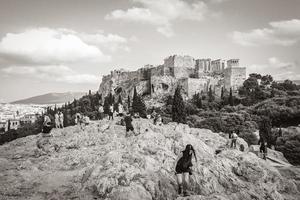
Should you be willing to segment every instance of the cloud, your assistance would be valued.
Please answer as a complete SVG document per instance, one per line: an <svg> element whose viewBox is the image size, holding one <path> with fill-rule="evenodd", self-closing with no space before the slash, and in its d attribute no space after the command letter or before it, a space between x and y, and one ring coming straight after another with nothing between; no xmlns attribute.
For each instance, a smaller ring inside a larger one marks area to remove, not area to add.
<svg viewBox="0 0 300 200"><path fill-rule="evenodd" d="M300 40L300 20L298 19L291 19L293 20L281 21L271 22L269 23L270 27L266 28L258 29L254 29L247 32L244 32L234 31L231 36L234 42L243 46L249 46L270 45L291 46L297 44Z"/></svg>
<svg viewBox="0 0 300 200"><path fill-rule="evenodd" d="M57 63L84 62L107 62L112 58L108 55L104 55L102 51L94 45L90 45L86 43L73 31L73 32L62 29L36 28L38 29L29 29L23 32L19 33L9 33L4 37L2 39L0 43L0 56L7 58L17 58L25 60L29 62L36 63L44 63L48 64Z"/></svg>
<svg viewBox="0 0 300 200"><path fill-rule="evenodd" d="M128 40L125 38L116 34L109 34L105 35L102 33L89 34L85 33L80 33L79 35L81 39L85 42L89 44L95 45L99 47L108 49L113 52L117 51L118 50L130 51L130 48L127 46Z"/></svg>
<svg viewBox="0 0 300 200"><path fill-rule="evenodd" d="M258 64L247 67L247 73L249 74L253 73L268 74L273 73L271 74L275 79L276 80L283 80L287 79L294 80L300 80L300 72L299 63L297 62L286 62L282 61L278 58L275 57L271 57L266 64Z"/></svg>
<svg viewBox="0 0 300 200"><path fill-rule="evenodd" d="M13 66L7 67L2 69L2 73L15 76L15 75L19 75L23 77L33 78L38 80L54 82L59 82L73 84L95 84L99 82L99 77L89 74L83 74L76 72L69 67L64 65L48 65L44 66Z"/></svg>
<svg viewBox="0 0 300 200"><path fill-rule="evenodd" d="M140 7L133 7L126 10L120 10L120 9L112 11L110 14L106 15L105 19L110 20L121 20L131 22L137 22L146 24L150 24L156 27L157 31L167 37L170 37L174 35L173 31L172 26L173 21L178 20L187 20L200 21L204 19L208 13L208 8L206 4L202 1L196 1L193 3L189 3L183 0L133 0L131 1Z"/></svg>

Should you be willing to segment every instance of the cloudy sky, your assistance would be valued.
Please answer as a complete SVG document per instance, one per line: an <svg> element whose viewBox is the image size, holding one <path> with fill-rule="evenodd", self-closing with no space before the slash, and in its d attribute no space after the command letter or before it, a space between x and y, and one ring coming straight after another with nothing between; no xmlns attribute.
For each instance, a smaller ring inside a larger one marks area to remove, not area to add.
<svg viewBox="0 0 300 200"><path fill-rule="evenodd" d="M50 92L82 91L97 90L101 80L101 76L107 74L113 69L122 68L133 70L148 64L162 64L164 58L172 54L190 55L196 58L239 58L242 66L246 66L248 73L255 72L272 75L278 80L286 79L299 80L300 74L300 0L294 0L83 0L0 0L0 101L10 101Z"/></svg>

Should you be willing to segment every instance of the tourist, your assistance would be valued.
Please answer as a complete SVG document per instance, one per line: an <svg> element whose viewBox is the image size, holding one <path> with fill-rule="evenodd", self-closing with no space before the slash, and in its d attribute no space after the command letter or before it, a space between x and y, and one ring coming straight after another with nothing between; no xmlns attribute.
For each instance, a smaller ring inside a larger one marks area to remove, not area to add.
<svg viewBox="0 0 300 200"><path fill-rule="evenodd" d="M182 153L181 157L179 157L179 159L176 163L176 165L175 170L177 179L178 187L178 194L181 195L183 191L183 195L185 196L188 196L189 181L189 176L192 175L192 171L191 167L193 166L192 161L192 155L194 155L195 160L197 163L197 160L194 148L193 147L191 144L187 144L185 149Z"/></svg>
<svg viewBox="0 0 300 200"><path fill-rule="evenodd" d="M118 116L121 116L122 118L124 111L124 109L122 104L120 102L118 105Z"/></svg>
<svg viewBox="0 0 300 200"><path fill-rule="evenodd" d="M54 117L55 119L55 127L58 128L59 128L59 123L60 125L59 121L59 117L58 113L55 113Z"/></svg>
<svg viewBox="0 0 300 200"><path fill-rule="evenodd" d="M81 116L80 113L76 113L75 116L75 125L80 125L80 120Z"/></svg>
<svg viewBox="0 0 300 200"><path fill-rule="evenodd" d="M260 137L260 138L258 142L258 145L260 145L260 149L259 151L262 156L264 160L266 160L267 152L267 145L264 138L261 136Z"/></svg>
<svg viewBox="0 0 300 200"><path fill-rule="evenodd" d="M236 148L236 143L238 136L234 131L232 134L231 147L232 148Z"/></svg>
<svg viewBox="0 0 300 200"><path fill-rule="evenodd" d="M134 128L132 124L132 115L131 117L130 113L126 113L128 114L124 117L124 120L126 128L126 133L125 137L126 137L130 136L128 135L129 131L132 131L134 134Z"/></svg>
<svg viewBox="0 0 300 200"><path fill-rule="evenodd" d="M109 120L112 119L113 121L113 116L114 112L113 105L110 105L109 110Z"/></svg>
<svg viewBox="0 0 300 200"><path fill-rule="evenodd" d="M160 126L164 123L163 122L162 118L160 114L158 114L156 121L156 123L155 124Z"/></svg>
<svg viewBox="0 0 300 200"><path fill-rule="evenodd" d="M101 121L104 117L104 108L101 103L98 110L100 119Z"/></svg>
<svg viewBox="0 0 300 200"><path fill-rule="evenodd" d="M43 124L42 133L47 134L47 136L50 132L52 128L51 121L50 117L46 114L44 116L44 120Z"/></svg>
<svg viewBox="0 0 300 200"><path fill-rule="evenodd" d="M233 138L232 137L233 131L229 131L229 139Z"/></svg>
<svg viewBox="0 0 300 200"><path fill-rule="evenodd" d="M59 127L62 128L64 127L64 116L62 112L59 112Z"/></svg>

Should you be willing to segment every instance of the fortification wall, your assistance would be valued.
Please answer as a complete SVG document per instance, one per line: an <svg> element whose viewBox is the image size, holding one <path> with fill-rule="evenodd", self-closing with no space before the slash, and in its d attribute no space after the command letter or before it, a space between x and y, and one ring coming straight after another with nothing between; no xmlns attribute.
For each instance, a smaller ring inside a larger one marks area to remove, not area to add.
<svg viewBox="0 0 300 200"><path fill-rule="evenodd" d="M195 74L195 72L194 68L188 68L174 67L173 70L173 75L174 77L179 79L180 78L187 78Z"/></svg>
<svg viewBox="0 0 300 200"><path fill-rule="evenodd" d="M174 94L175 90L177 86L177 79L171 76L151 76L150 83L151 96L154 97L162 97L168 95Z"/></svg>
<svg viewBox="0 0 300 200"><path fill-rule="evenodd" d="M226 69L225 70L225 89L229 91L230 89L231 87L233 91L237 91L239 87L241 87L246 79L246 68L238 67L230 67Z"/></svg>

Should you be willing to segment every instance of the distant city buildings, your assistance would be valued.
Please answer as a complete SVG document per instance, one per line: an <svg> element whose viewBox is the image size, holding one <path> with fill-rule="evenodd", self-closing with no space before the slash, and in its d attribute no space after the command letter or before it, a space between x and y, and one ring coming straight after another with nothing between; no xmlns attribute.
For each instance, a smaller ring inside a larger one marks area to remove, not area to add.
<svg viewBox="0 0 300 200"><path fill-rule="evenodd" d="M48 105L32 105L12 104L0 104L0 133L2 133L12 129L16 130L21 127L27 124L30 124L35 123L39 115L41 115L45 110L47 106Z"/></svg>

